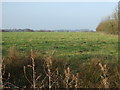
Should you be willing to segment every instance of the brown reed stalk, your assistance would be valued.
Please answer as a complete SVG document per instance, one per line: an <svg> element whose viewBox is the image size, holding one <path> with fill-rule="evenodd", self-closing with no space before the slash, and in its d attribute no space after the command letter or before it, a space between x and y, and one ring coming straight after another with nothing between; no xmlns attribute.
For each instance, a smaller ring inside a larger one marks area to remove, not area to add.
<svg viewBox="0 0 120 90"><path fill-rule="evenodd" d="M48 56L46 60L47 67L48 71L48 75L47 73L48 78L49 82L48 80L49 88L50 90L52 88L51 77L52 73L51 72L52 60L51 56Z"/></svg>
<svg viewBox="0 0 120 90"><path fill-rule="evenodd" d="M64 70L65 76L65 87L68 88L69 86L70 73L70 68L68 66L67 69Z"/></svg>
<svg viewBox="0 0 120 90"><path fill-rule="evenodd" d="M0 58L0 89L4 88L3 87L2 76L2 67L3 59Z"/></svg>
<svg viewBox="0 0 120 90"><path fill-rule="evenodd" d="M31 53L30 53L32 61L32 69L33 75L32 73L33 78L32 82L33 80L33 89L37 88L36 87L36 78L35 65L35 61L33 51L31 48Z"/></svg>
<svg viewBox="0 0 120 90"><path fill-rule="evenodd" d="M59 72L57 67L56 72L56 77L57 75L56 84L56 88L60 88L58 80L59 78L58 79L59 75Z"/></svg>
<svg viewBox="0 0 120 90"><path fill-rule="evenodd" d="M8 82L7 82L3 85L5 86L6 85L10 85L14 87L15 89L16 90L21 88L17 86L12 83ZM6 89L10 90L8 89L12 90L14 90L9 87L2 87L6 90ZM1 90L1 89L0 88L0 90Z"/></svg>
<svg viewBox="0 0 120 90"><path fill-rule="evenodd" d="M78 78L79 74L77 72L76 77L74 74L73 77L74 82L75 80L75 85L74 86L75 88L79 88L78 83L79 82Z"/></svg>
<svg viewBox="0 0 120 90"><path fill-rule="evenodd" d="M105 88L109 88L108 75L107 76L108 71L105 63L105 65L102 65L100 62L99 65L103 74L101 77L102 79L102 83L103 83Z"/></svg>
<svg viewBox="0 0 120 90"><path fill-rule="evenodd" d="M28 82L30 83L34 90L37 88L37 83L38 79L42 76L41 75L40 73L37 77L35 70L35 53L34 55L32 48L30 52L30 56L32 64L33 65L28 65L26 66L32 68L32 82L29 80L26 74L26 67L25 65L23 69L24 71L24 75ZM45 85L40 86L43 87ZM43 81L44 81L44 80L43 79Z"/></svg>
<svg viewBox="0 0 120 90"><path fill-rule="evenodd" d="M29 80L26 74L26 67L24 66L23 70L24 68L23 72L24 70L24 75L28 82L32 85L31 81Z"/></svg>

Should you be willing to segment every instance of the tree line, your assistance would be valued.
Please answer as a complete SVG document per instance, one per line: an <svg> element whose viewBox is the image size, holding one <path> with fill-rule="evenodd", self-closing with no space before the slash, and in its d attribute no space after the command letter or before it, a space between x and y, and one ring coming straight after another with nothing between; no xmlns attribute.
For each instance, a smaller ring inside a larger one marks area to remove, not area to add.
<svg viewBox="0 0 120 90"><path fill-rule="evenodd" d="M45 29L40 30L26 29L1 29L0 32L95 32L92 30L86 29L82 29L68 30L63 29L59 30L43 30Z"/></svg>
<svg viewBox="0 0 120 90"><path fill-rule="evenodd" d="M99 24L96 29L97 32L104 32L110 34L114 34L118 35L119 33L119 24L118 26L119 22L120 13L119 9L120 11L120 4L119 6L120 3L119 1L118 8L116 8L114 12L109 16L105 17Z"/></svg>

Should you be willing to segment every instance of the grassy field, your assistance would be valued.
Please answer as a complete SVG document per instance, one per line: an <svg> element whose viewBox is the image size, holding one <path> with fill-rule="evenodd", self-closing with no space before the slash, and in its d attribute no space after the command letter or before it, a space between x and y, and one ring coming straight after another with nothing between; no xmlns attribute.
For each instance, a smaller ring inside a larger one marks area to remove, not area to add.
<svg viewBox="0 0 120 90"><path fill-rule="evenodd" d="M24 76L23 69L24 66L31 65L31 61L30 50L32 49L34 52L34 54L40 54L35 59L35 63L36 67L35 67L37 75L41 74L41 80L46 76L44 75L48 76L45 73L49 71L49 70L45 72L44 69L50 69L52 73L56 73L54 77L53 79L51 76L53 83L57 82L53 80L55 79L55 77L59 77L61 76L57 76L56 68L60 69L59 70L59 73L62 77L63 82L58 82L61 83L57 86L54 86L58 84L54 84L52 87L74 87L74 83L73 81L75 80L74 75L77 77L79 84L78 86L81 87L93 88L108 87L104 84L103 80L107 78L106 75L105 78L101 78L101 75L107 74L106 73L106 69L108 74L109 78L106 82L109 82L109 87L120 87L119 85L120 83L119 78L120 80L119 71L117 70L118 60L118 37L117 35L113 35L101 33L93 32L2 32L2 49L3 53L4 63L6 66L5 70L6 74L2 77L7 78L9 77L5 76L9 73L11 73L11 78L9 81L20 87L30 87L30 84L26 80ZM72 80L73 84L70 83L70 86L66 86L66 84L64 80L67 80L67 74L70 74L69 79L68 81ZM44 66L44 63L50 62L48 61L53 59L51 67L52 68L48 67L49 65ZM31 76L31 70L27 69L28 73L27 73L29 77ZM48 78L44 83L45 87L49 86L48 82L47 84ZM105 71L101 71L102 69L101 70L102 66L105 70ZM18 57L14 54L16 54L19 53ZM77 76L77 72L79 73L78 78ZM70 73L68 73L69 71L69 67L70 69ZM49 58L50 55L52 59ZM41 83L41 81L39 81L37 82ZM107 65L107 68L104 66ZM32 81L30 77L29 79ZM45 61L48 60L47 62ZM100 83L103 82L102 84Z"/></svg>
<svg viewBox="0 0 120 90"><path fill-rule="evenodd" d="M31 49L36 50L42 54L49 54L53 52L54 52L54 56L56 57L70 59L68 60L72 59L86 60L94 57L98 57L109 58L110 60L118 55L118 37L114 35L109 35L101 33L91 32L4 32L3 34L2 32L3 39L2 37L3 52L3 56L7 55L8 52L10 47L16 47L21 53L24 52L29 52L30 50Z"/></svg>

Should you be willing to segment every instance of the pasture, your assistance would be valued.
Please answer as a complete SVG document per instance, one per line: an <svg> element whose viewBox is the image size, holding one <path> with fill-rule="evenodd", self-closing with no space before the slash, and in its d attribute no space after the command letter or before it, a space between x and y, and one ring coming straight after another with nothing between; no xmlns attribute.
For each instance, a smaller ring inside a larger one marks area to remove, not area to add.
<svg viewBox="0 0 120 90"><path fill-rule="evenodd" d="M114 35L110 35L101 33L93 32L3 32L2 35L2 46L3 56L6 56L8 53L10 48L12 47L16 47L19 52L22 53L28 53L30 50L31 49L35 50L43 55L48 54L50 54L54 52L54 56L59 58L63 58L69 60L88 60L92 58L97 58L110 59L108 60L115 59L116 56L117 58L118 52L118 36Z"/></svg>

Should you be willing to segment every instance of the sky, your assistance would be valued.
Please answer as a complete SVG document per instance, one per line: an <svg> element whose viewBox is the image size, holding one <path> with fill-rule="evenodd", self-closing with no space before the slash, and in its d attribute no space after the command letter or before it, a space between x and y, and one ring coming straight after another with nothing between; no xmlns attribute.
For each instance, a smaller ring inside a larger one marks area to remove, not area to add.
<svg viewBox="0 0 120 90"><path fill-rule="evenodd" d="M120 0L0 0L3 2L118 2Z"/></svg>
<svg viewBox="0 0 120 90"><path fill-rule="evenodd" d="M97 26L103 18L112 14L117 6L117 2L3 2L2 5L2 28L5 29L23 29L27 28L36 30L45 29L53 30L66 29L72 30L75 29L86 29L95 30Z"/></svg>

